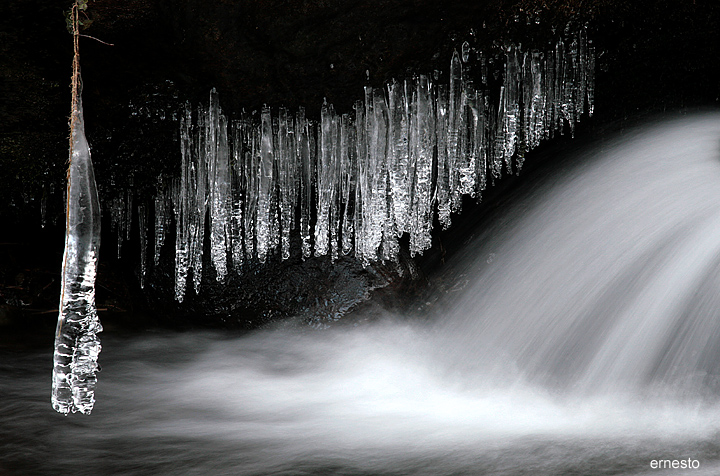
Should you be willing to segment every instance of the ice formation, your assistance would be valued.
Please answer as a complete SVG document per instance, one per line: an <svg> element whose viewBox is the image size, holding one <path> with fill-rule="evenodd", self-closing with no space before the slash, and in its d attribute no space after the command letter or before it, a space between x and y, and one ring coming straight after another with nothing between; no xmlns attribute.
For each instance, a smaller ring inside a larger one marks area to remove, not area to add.
<svg viewBox="0 0 720 476"><path fill-rule="evenodd" d="M183 301L191 275L193 288L198 292L203 272L203 248L207 216L211 259L217 280L223 282L230 271L241 273L247 260L265 261L274 254L289 258L293 234L298 232L302 257L352 255L366 265L374 261L396 260L400 249L399 238L407 234L411 256L430 248L434 219L445 229L451 225L451 214L460 212L463 195L480 200L482 191L505 173L519 173L525 153L567 126L572 132L583 111L592 114L594 97L594 52L583 28L557 41L545 51L525 51L518 45L506 44L490 55L472 48L467 42L450 57L448 84L424 75L389 83L383 88L365 87L364 99L356 102L352 113L338 114L330 103L322 105L319 122L308 120L302 107L294 114L282 107L275 113L268 108L230 120L222 113L216 90L211 91L209 103L194 110L187 104L181 122L181 178L164 181L155 200L155 240L144 240L141 249L154 242L155 265L173 212L175 224L175 299ZM129 197L112 208L118 235L129 229ZM142 218L140 234L148 234L147 218ZM143 257L143 277L148 261Z"/></svg>
<svg viewBox="0 0 720 476"><path fill-rule="evenodd" d="M96 373L99 369L97 361L101 347L97 334L102 328L96 312L94 288L100 239L100 207L89 147L85 137L82 104L80 100L74 112L70 163L68 177L65 250L63 262L60 309L55 340L54 362L52 382L52 405L55 410L62 413L79 412L89 415L94 405L94 392L97 380Z"/></svg>

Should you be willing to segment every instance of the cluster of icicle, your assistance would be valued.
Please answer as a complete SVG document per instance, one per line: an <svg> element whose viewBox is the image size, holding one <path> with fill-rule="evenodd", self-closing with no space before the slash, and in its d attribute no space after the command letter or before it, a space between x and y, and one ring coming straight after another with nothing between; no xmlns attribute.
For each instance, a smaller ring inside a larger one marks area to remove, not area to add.
<svg viewBox="0 0 720 476"><path fill-rule="evenodd" d="M503 173L519 172L526 152L568 125L572 131L583 110L592 115L594 90L594 52L583 29L555 42L547 51L524 51L516 45L506 45L495 59L497 78L493 80L488 58L465 43L460 52L455 51L450 62L449 84L439 83L424 75L390 83L378 90L366 86L364 100L356 102L353 113L339 114L327 103L322 106L319 122L308 120L302 107L294 115L282 107L274 114L268 106L253 115L245 114L231 121L221 112L216 91L211 91L209 104L194 111L188 104L181 122L181 178L164 182L155 200L155 264L173 218L175 222L175 298L182 302L191 270L196 293L201 283L205 234L209 230L211 259L218 281L225 281L229 267L240 274L248 259L262 262L278 251L284 260L290 256L292 239L297 230L303 257L353 255L364 264L397 259L400 237L408 233L410 254L419 254L430 247L434 216L444 229L451 225L451 213L460 212L463 194L479 199L482 191ZM147 273L147 229L141 231L142 277ZM140 225L148 225L148 209L140 206Z"/></svg>

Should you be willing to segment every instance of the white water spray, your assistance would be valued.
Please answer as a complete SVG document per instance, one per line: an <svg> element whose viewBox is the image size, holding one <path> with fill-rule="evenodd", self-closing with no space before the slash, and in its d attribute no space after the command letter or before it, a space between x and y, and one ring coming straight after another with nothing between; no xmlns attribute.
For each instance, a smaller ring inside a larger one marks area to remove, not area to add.
<svg viewBox="0 0 720 476"><path fill-rule="evenodd" d="M615 142L603 143L593 156L575 158L585 162L560 180L547 181L544 189L525 199L515 212L507 212L502 221L515 220L511 225L496 228L466 248L459 260L471 283L440 325L462 362L485 362L510 358L533 380L560 383L581 392L620 391L636 392L650 385L671 384L695 393L701 386L717 390L717 379L720 374L720 291L720 152L720 119L710 114L658 124L636 131Z"/></svg>

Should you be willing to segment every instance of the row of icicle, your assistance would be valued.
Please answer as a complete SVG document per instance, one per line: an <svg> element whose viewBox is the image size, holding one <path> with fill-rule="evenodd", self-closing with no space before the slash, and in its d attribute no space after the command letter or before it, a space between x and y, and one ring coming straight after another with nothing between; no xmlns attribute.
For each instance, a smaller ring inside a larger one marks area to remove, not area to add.
<svg viewBox="0 0 720 476"><path fill-rule="evenodd" d="M244 114L232 121L222 114L216 91L211 91L209 104L194 111L188 104L181 120L181 177L161 182L154 204L154 265L175 218L175 299L183 301L190 273L195 291L199 291L202 275L205 233L209 233L211 259L217 280L224 281L230 269L241 274L247 261L264 261L278 252L284 260L290 257L292 246L300 246L303 257L353 255L364 264L397 259L400 248L398 239L407 233L412 256L430 248L434 219L445 229L451 224L451 213L459 213L464 194L479 199L482 191L504 173L518 173L526 152L568 125L571 131L583 112L593 115L595 53L582 28L543 51L524 51L517 45L506 45L495 59L496 71L489 64L491 59L471 49L467 43L450 58L449 83L439 83L424 74L404 81L392 81L382 89L365 88L364 100L356 102L353 113L337 114L331 104L323 104L319 122L308 120L302 107L294 114L281 107L274 115L267 106L257 114ZM147 275L150 220L149 207L141 203L139 213L142 282ZM112 204L113 225L121 236L129 232L132 195L125 202L117 200Z"/></svg>

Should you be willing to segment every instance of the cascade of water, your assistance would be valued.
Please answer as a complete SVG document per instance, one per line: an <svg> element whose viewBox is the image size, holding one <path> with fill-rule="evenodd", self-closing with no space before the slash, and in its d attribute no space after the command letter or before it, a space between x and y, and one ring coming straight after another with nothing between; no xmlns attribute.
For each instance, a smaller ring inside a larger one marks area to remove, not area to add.
<svg viewBox="0 0 720 476"><path fill-rule="evenodd" d="M572 133L582 111L593 112L594 52L583 29L565 39L559 38L549 51L523 51L518 45L504 45L496 63L501 64L498 93L492 91L485 55L464 44L462 50L451 55L449 84L440 84L424 74L401 82L393 80L383 89L366 88L364 100L356 103L354 115L336 113L332 104L323 104L318 124L308 120L302 107L294 117L283 107L274 115L269 107L263 107L257 123L247 116L228 122L220 109L217 92L211 91L209 105L198 107L195 120L189 105L181 124L182 173L174 205L177 225L176 252L176 299L183 300L188 272L192 270L194 289L198 292L201 279L205 216L209 215L211 261L218 281L224 281L229 261L237 273L247 259L265 262L277 249L284 260L290 257L291 236L297 226L294 213L298 210L302 257L329 255L332 260L350 252L365 265L377 260L396 261L400 249L398 238L407 233L411 255L421 254L432 245L431 233L436 215L443 229L451 225L451 213L460 211L463 196L468 195L480 200L489 174L493 180L522 167L525 153L568 124ZM164 219L156 217L156 257L162 244ZM118 235L129 231L129 219L117 218ZM158 199L156 213L163 214L162 199Z"/></svg>
<svg viewBox="0 0 720 476"><path fill-rule="evenodd" d="M717 395L719 378L718 263L720 259L720 229L718 139L720 135L720 116L708 113L652 125L634 133L625 131L621 140L604 142L598 154L573 157L583 165L557 174L503 212L502 225L491 225L447 266L455 276L468 276L463 293L453 292L437 329L446 333L449 345L441 346L471 376L480 361L485 369L508 359L529 379L587 394L642 391L649 385L673 385L677 391L693 394L706 387ZM442 281L457 279L447 275Z"/></svg>

